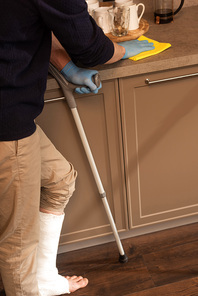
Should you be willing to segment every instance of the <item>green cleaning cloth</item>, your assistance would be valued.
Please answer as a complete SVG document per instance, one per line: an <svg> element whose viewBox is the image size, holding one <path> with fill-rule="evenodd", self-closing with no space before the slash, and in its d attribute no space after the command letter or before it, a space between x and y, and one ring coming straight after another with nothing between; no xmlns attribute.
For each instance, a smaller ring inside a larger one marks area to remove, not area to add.
<svg viewBox="0 0 198 296"><path fill-rule="evenodd" d="M153 40L142 35L142 36L137 39L140 40L148 40L148 42L153 42L154 44L155 49L147 51L142 52L134 56L129 58L130 59L134 61L137 61L144 58L157 54L169 48L170 46L171 48L171 44L169 43L163 43Z"/></svg>

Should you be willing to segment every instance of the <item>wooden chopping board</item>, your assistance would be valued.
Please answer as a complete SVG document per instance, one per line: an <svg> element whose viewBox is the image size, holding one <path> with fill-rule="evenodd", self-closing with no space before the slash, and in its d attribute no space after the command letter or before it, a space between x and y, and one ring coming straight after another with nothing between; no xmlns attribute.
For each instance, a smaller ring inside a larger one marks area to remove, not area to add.
<svg viewBox="0 0 198 296"><path fill-rule="evenodd" d="M128 34L125 36L119 37L115 36L110 33L106 34L107 37L114 42L121 42L125 41L134 40L138 38L147 32L149 28L149 24L148 23L145 19L141 19L140 21L139 28L135 30L128 31Z"/></svg>

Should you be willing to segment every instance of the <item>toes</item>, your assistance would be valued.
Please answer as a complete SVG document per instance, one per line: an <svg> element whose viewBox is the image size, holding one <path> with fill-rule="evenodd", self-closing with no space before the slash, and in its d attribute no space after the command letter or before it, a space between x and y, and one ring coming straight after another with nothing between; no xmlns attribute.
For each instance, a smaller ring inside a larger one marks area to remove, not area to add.
<svg viewBox="0 0 198 296"><path fill-rule="evenodd" d="M81 281L83 278L82 276L78 276L76 279L77 282Z"/></svg>
<svg viewBox="0 0 198 296"><path fill-rule="evenodd" d="M75 276L75 275L71 277L69 276L64 277L69 280L76 281L74 282L78 282L84 279L83 278L82 276Z"/></svg>
<svg viewBox="0 0 198 296"><path fill-rule="evenodd" d="M78 277L74 275L75 276L67 277L72 280L76 280Z"/></svg>
<svg viewBox="0 0 198 296"><path fill-rule="evenodd" d="M82 288L87 286L88 284L88 279L87 278L83 278L83 283L81 287L82 287Z"/></svg>
<svg viewBox="0 0 198 296"><path fill-rule="evenodd" d="M81 277L83 276L74 276L70 277L67 277L69 282L69 291L72 292L73 292L81 288L82 288L86 287L88 283L88 279L86 278Z"/></svg>
<svg viewBox="0 0 198 296"><path fill-rule="evenodd" d="M77 283L78 284L79 284L81 288L86 286L88 283L88 279L86 278L84 278L80 276L79 278L78 276Z"/></svg>

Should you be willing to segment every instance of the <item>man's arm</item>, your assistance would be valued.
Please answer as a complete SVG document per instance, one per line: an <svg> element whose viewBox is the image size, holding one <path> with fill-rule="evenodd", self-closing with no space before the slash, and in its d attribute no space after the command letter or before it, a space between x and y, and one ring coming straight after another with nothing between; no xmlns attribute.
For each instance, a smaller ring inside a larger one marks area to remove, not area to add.
<svg viewBox="0 0 198 296"><path fill-rule="evenodd" d="M81 85L84 87L77 87L75 90L76 92L81 94L93 92L93 93L97 93L98 91L102 86L102 84L98 87L94 84L92 80L92 76L98 73L98 71L81 68L77 67L71 60L71 59L64 48L62 46L52 32L52 43L50 61L62 74L69 82L73 83L74 84Z"/></svg>
<svg viewBox="0 0 198 296"><path fill-rule="evenodd" d="M104 64L109 64L114 63L124 58L129 58L127 57L133 56L141 52L151 50L154 48L153 43L148 43L148 41L144 41L133 40L120 43L114 43L113 41L114 49L114 53L111 59L110 59ZM61 45L60 43L52 33L52 45L51 56L50 60L57 68L60 71L64 68L67 63L71 61L71 60L69 56L65 50Z"/></svg>
<svg viewBox="0 0 198 296"><path fill-rule="evenodd" d="M125 54L125 49L124 47L119 45L119 44L113 42L114 46L114 53L111 59L106 62L105 64L111 64L116 62L122 59Z"/></svg>
<svg viewBox="0 0 198 296"><path fill-rule="evenodd" d="M122 59L130 57L142 51L153 49L150 47L149 49L141 46L142 41L134 40L122 42L124 44L115 44L107 37L90 16L87 10L87 6L86 1L78 1L78 3L72 0L62 1L52 1L40 0L38 3L40 12L47 27L51 28L55 35L69 55L73 61L78 62L87 67L92 67L106 63L110 64ZM53 19L51 13L48 11L53 12Z"/></svg>
<svg viewBox="0 0 198 296"><path fill-rule="evenodd" d="M65 50L57 39L52 32L52 44L50 60L53 65L60 71L61 71L68 62L72 60L71 59ZM113 43L114 45L114 54L110 60L106 62L106 64L110 64L120 60L124 56L125 52L125 48L124 47L117 44L118 43Z"/></svg>
<svg viewBox="0 0 198 296"><path fill-rule="evenodd" d="M68 64L71 60L71 59L65 50L57 39L52 32L52 44L51 51L50 62L60 71L64 68L66 64Z"/></svg>

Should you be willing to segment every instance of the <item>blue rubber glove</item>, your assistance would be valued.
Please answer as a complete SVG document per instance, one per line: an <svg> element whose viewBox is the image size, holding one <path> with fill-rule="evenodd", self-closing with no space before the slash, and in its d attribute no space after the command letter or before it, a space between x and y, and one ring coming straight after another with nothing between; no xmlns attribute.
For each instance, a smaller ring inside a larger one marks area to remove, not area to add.
<svg viewBox="0 0 198 296"><path fill-rule="evenodd" d="M130 57L134 56L142 52L151 50L155 48L152 42L148 42L148 40L141 40L143 41L135 40L130 40L132 41L128 41L117 43L120 45L124 47L125 49L125 54L122 58L122 59L126 59Z"/></svg>
<svg viewBox="0 0 198 296"><path fill-rule="evenodd" d="M94 84L92 80L92 76L98 73L98 71L94 70L85 69L77 67L71 60L69 63L67 63L65 67L60 71L65 78L70 82L74 84L81 85L85 86L83 87L77 87L75 90L75 92L80 94L96 93L94 94L98 93L98 91L102 86L102 84L98 87Z"/></svg>

